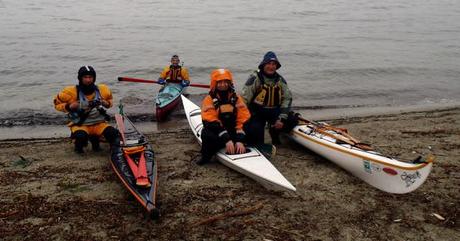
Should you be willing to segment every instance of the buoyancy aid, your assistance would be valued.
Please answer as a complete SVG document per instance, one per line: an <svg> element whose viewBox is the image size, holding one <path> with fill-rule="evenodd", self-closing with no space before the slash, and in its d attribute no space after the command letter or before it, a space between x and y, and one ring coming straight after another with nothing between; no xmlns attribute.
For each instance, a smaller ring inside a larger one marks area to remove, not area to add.
<svg viewBox="0 0 460 241"><path fill-rule="evenodd" d="M237 110L236 105L238 98L235 92L232 91L228 97L224 98L218 98L217 93L215 92L210 93L213 100L213 104L218 113L218 117L222 124L226 129L235 129L237 116Z"/></svg>
<svg viewBox="0 0 460 241"><path fill-rule="evenodd" d="M282 87L280 83L281 79L282 78L278 75L276 76L275 83L270 85L266 83L265 83L263 74L257 71L257 75L260 81L260 85L254 98L253 103L254 103L261 106L270 108L274 107L278 107L281 105L283 96L282 93Z"/></svg>
<svg viewBox="0 0 460 241"><path fill-rule="evenodd" d="M89 101L86 96L77 84L77 98L80 104L78 111L73 111L68 113L68 118L70 121L69 126L76 125L90 125L99 123L110 120L110 116L106 112L106 111L101 105L101 95L98 87L96 86L95 92L95 96L93 100Z"/></svg>
<svg viewBox="0 0 460 241"><path fill-rule="evenodd" d="M168 78L168 81L171 82L176 83L180 83L183 79L182 73L182 69L181 66L175 66L171 65L169 68L169 73L167 74Z"/></svg>

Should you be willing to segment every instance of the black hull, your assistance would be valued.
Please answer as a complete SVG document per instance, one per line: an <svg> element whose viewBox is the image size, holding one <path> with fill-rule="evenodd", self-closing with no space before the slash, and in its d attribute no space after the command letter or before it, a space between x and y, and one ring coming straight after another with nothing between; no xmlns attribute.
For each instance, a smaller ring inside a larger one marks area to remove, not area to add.
<svg viewBox="0 0 460 241"><path fill-rule="evenodd" d="M137 130L129 119L124 116L117 116L117 125L120 132L124 137L119 146L114 146L111 151L111 166L118 177L124 185L141 205L150 213L158 211L157 206L156 199L158 175L157 174L157 164L154 157L154 151L143 135ZM136 163L140 160L140 155L144 155L147 173L147 177L151 185L147 187L136 185L136 179L129 165L126 157L123 151L124 147L130 148L137 147L144 147L143 151L138 153L129 155L132 160Z"/></svg>

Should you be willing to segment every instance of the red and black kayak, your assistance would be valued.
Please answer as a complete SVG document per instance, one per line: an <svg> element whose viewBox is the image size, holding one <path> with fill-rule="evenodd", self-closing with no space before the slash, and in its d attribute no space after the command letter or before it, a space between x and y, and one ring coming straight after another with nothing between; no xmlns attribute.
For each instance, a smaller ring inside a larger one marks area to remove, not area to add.
<svg viewBox="0 0 460 241"><path fill-rule="evenodd" d="M152 148L143 134L138 131L130 120L125 115L116 114L115 116L117 127L121 135L121 141L119 146L112 147L111 162L113 169L121 181L141 205L145 208L152 218L156 218L160 215L156 200L157 186L158 177L157 172L157 164L154 158L154 153Z"/></svg>

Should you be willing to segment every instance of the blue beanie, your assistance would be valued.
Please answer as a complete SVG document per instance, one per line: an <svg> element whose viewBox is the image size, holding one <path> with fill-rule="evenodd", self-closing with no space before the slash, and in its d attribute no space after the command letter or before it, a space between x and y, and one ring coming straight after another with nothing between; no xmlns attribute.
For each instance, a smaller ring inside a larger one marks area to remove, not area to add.
<svg viewBox="0 0 460 241"><path fill-rule="evenodd" d="M277 65L277 69L279 69L281 66L280 62L279 62L277 57L275 53L271 51L269 51L264 55L263 59L259 65L258 67L261 71L263 69L264 65L271 61L275 61Z"/></svg>

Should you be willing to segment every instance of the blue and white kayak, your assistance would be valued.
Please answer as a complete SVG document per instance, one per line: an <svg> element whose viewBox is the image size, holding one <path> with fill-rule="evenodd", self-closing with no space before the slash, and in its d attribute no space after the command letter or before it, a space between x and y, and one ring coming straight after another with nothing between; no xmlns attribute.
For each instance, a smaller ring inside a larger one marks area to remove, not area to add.
<svg viewBox="0 0 460 241"><path fill-rule="evenodd" d="M155 107L156 117L157 121L164 121L168 114L172 112L180 102L181 98L180 99L181 94L187 89L183 87L179 84L173 83L167 83L160 91L155 98Z"/></svg>

